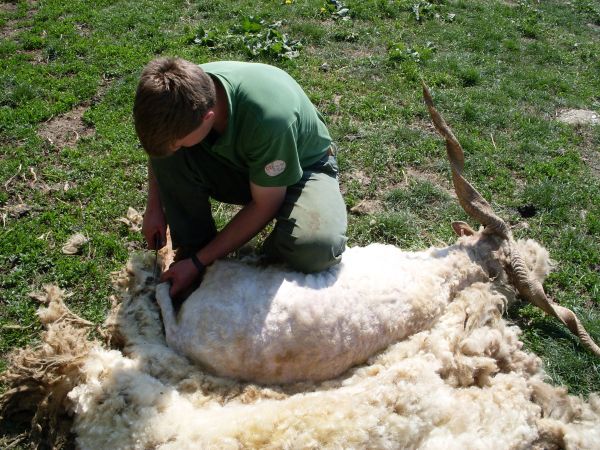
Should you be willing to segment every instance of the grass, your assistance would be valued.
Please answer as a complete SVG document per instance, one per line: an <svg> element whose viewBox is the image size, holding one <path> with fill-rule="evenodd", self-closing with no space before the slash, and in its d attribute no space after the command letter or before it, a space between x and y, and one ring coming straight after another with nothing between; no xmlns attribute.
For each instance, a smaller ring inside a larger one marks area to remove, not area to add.
<svg viewBox="0 0 600 450"><path fill-rule="evenodd" d="M68 305L85 318L99 323L104 319L112 291L110 273L123 267L130 252L144 248L142 237L118 221L130 206L142 211L145 203L145 157L137 142L131 119L133 95L142 66L157 55L177 55L200 63L217 59L255 60L275 64L293 74L325 116L338 145L342 185L349 208L366 199L380 206L370 215L350 216L349 237L352 246L385 241L410 250L454 241L449 222L467 219L448 193L449 177L442 144L430 127L418 84L423 77L432 87L436 103L463 144L467 157L467 175L503 218L514 224L517 237L533 237L547 247L558 266L545 285L552 299L575 310L598 342L600 331L600 126L569 126L553 120L557 112L571 108L600 110L600 8L591 0L558 1L404 0L348 0L343 4L350 12L344 17L321 0L206 1L150 0L72 2L22 0L0 5L1 42L0 93L0 323L0 371L10 350L37 342L41 331L34 312L39 305L27 294L53 282L73 293ZM583 396L600 390L600 364L560 326L529 306L517 305L508 316L523 327L525 345L542 357L552 380ZM76 231L91 238L78 256L62 255L61 246ZM246 44L265 38L268 24L276 24L277 34L267 51L251 51ZM202 38L210 30L218 30L219 45L209 45ZM517 211L524 205L531 205L536 214L525 220ZM264 24L260 36L248 34L260 20ZM299 42L296 55L280 51ZM65 114L78 109L84 113L66 121ZM228 213L225 208L216 219L223 225ZM55 136L53 144L43 134Z"/></svg>

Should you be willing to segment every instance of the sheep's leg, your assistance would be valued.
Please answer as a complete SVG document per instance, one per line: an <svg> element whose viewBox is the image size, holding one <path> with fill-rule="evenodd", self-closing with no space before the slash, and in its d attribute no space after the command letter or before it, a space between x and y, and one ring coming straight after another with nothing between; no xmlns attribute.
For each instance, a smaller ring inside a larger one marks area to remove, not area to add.
<svg viewBox="0 0 600 450"><path fill-rule="evenodd" d="M170 283L162 283L156 286L156 298L160 308L165 329L165 333L167 342L170 343L172 338L174 338L177 334L177 322L174 308L172 300L169 294Z"/></svg>
<svg viewBox="0 0 600 450"><path fill-rule="evenodd" d="M546 295L540 282L530 276L529 271L526 266L514 245L511 245L511 258L509 266L509 270L514 279L514 283L520 295L527 300L541 309L549 315L554 316L564 324L574 335L578 336L581 341L591 352L600 358L600 348L589 335L573 311L565 307L556 304L550 299Z"/></svg>
<svg viewBox="0 0 600 450"><path fill-rule="evenodd" d="M460 203L467 214L481 223L486 227L486 231L497 235L508 241L511 249L511 256L508 268L513 276L513 283L521 296L547 313L557 318L573 333L580 338L581 342L596 355L600 357L600 347L594 342L573 312L567 308L554 304L546 295L541 284L531 276L528 270L513 244L512 235L506 223L493 212L489 204L471 184L463 177L462 173L464 166L464 154L460 144L440 114L435 108L428 87L423 82L423 95L432 120L437 131L446 141L447 154L450 162L455 190ZM459 236L463 233L470 234L470 228L467 224L456 223L452 226Z"/></svg>
<svg viewBox="0 0 600 450"><path fill-rule="evenodd" d="M423 83L423 96L433 123L439 134L445 139L447 153L452 173L453 183L459 202L466 213L486 227L485 233L490 233L495 234L505 239L510 239L511 235L508 227L504 221L494 213L490 205L481 195L463 176L464 160L464 153L460 144L449 127L434 106L428 87Z"/></svg>

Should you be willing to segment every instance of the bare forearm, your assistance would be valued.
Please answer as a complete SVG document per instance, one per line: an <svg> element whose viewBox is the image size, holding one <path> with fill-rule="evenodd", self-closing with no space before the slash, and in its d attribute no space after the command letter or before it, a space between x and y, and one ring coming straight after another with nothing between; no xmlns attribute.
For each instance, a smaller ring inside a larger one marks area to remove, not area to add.
<svg viewBox="0 0 600 450"><path fill-rule="evenodd" d="M259 232L275 215L279 206L261 206L252 201L243 208L217 235L214 239L197 253L198 258L203 264L208 265L217 259L221 258L240 247L247 242Z"/></svg>
<svg viewBox="0 0 600 450"><path fill-rule="evenodd" d="M148 188L147 203L147 207L161 207L159 192L158 183L153 173L152 168L150 162L148 162Z"/></svg>
<svg viewBox="0 0 600 450"><path fill-rule="evenodd" d="M205 266L210 264L217 259L225 256L232 251L238 248L258 233L276 214L284 200L287 187L262 187L250 182L250 189L252 196L252 201L246 205L212 241L195 254ZM191 285L204 272L192 258L187 258L172 265L161 277L161 281L171 281L170 296L177 296Z"/></svg>
<svg viewBox="0 0 600 450"><path fill-rule="evenodd" d="M162 248L166 243L166 219L162 209L162 205L160 200L158 184L151 168L150 164L148 164L148 190L146 207L142 227L142 232L150 249Z"/></svg>

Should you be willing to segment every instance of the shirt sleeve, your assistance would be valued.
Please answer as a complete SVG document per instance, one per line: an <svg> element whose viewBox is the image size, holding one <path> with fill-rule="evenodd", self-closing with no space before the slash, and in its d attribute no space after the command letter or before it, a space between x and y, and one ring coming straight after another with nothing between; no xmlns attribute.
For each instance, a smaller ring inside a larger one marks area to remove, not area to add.
<svg viewBox="0 0 600 450"><path fill-rule="evenodd" d="M297 130L296 121L281 133L274 135L267 133L250 146L247 151L249 173L249 177L252 182L260 186L269 187L289 186L294 184L299 181L303 173L299 159L297 144Z"/></svg>

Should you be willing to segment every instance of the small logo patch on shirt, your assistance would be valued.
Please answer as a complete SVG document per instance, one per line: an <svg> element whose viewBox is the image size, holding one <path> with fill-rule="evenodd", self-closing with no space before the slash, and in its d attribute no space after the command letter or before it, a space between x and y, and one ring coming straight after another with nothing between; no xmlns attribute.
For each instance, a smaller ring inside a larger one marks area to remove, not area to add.
<svg viewBox="0 0 600 450"><path fill-rule="evenodd" d="M265 166L265 170L266 174L272 177L276 176L280 174L285 170L286 166L286 165L285 161L281 160L275 160Z"/></svg>

